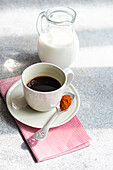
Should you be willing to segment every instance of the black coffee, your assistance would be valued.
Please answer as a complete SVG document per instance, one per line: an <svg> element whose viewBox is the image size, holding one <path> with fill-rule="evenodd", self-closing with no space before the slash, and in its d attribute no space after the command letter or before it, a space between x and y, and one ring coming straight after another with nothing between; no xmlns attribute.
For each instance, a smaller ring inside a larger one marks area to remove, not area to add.
<svg viewBox="0 0 113 170"><path fill-rule="evenodd" d="M37 91L46 92L53 91L61 87L61 84L55 79L51 77L47 76L38 76L40 77L36 77L31 80L27 83L27 86L32 89Z"/></svg>

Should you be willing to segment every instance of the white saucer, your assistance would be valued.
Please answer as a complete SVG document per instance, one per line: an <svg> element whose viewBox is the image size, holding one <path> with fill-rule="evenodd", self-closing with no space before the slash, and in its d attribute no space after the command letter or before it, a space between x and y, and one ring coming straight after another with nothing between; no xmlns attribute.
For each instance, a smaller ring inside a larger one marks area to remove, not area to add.
<svg viewBox="0 0 113 170"><path fill-rule="evenodd" d="M12 116L18 120L19 121L23 123L32 127L39 128L41 128L47 121L55 112L56 110L55 108L50 111L46 112L39 112L34 110L27 105L24 103L26 103L24 97L22 84L21 80L19 80L11 86L7 93L6 100L7 105L8 109ZM66 92L73 92L71 93L75 94L75 98L73 102L71 107L65 112L59 115L52 125L51 128L54 127L56 127L64 124L74 117L74 116L77 112L79 108L80 102L79 96L78 93L72 84L71 84L67 90L66 88ZM12 98L15 103L17 101L15 100L21 99L18 104L24 107L15 107L13 103L12 105Z"/></svg>

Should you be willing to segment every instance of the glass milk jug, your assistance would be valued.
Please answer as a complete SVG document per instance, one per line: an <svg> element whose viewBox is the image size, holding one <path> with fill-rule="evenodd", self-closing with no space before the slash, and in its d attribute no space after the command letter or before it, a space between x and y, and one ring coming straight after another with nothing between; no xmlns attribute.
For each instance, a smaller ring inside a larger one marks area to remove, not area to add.
<svg viewBox="0 0 113 170"><path fill-rule="evenodd" d="M75 31L75 27L74 22L75 24L76 13L73 9L65 7L56 7L40 13L37 22L37 28L39 36L38 41L38 54L41 60L41 61L46 62L52 63L57 65L62 68L70 67L73 64L77 65L76 64L76 60L78 55L79 47L79 42L78 37Z"/></svg>

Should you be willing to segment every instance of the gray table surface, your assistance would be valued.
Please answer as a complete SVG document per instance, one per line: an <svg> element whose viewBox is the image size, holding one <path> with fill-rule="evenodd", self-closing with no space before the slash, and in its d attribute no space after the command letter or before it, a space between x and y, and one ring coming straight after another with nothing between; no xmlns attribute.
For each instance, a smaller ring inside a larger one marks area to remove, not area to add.
<svg viewBox="0 0 113 170"><path fill-rule="evenodd" d="M87 132L92 139L90 146L81 150L65 155L39 163L35 163L31 152L21 135L13 118L8 111L2 97L0 97L0 170L52 170L50 169L59 170L86 170L84 169L93 170L113 170L113 58L113 21L112 23L113 15L113 0L103 0L99 1L95 0L55 0L18 0L6 1L0 1L0 79L3 79L15 76L20 75L27 66L40 61L37 54L37 38L38 38L35 26L37 17L40 12L51 7L63 5L65 6L69 6L75 9L77 13L76 26L76 31L78 35L80 43L80 50L76 67L71 68L74 72L74 79L72 83L78 91L81 101L80 109L77 116Z"/></svg>

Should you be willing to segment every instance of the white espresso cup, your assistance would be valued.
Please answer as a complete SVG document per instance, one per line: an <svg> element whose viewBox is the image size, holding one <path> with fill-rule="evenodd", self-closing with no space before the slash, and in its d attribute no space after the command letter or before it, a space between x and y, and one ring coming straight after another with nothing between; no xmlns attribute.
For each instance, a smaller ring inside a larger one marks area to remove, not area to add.
<svg viewBox="0 0 113 170"><path fill-rule="evenodd" d="M70 84L74 76L74 74L71 69L67 68L66 68L63 70L59 67L53 64L42 62L41 63L37 63L30 66L25 69L22 74L22 81L24 93L24 98L25 96L26 101L30 107L38 111L48 111L53 108L55 108L60 101L63 94L65 90ZM33 79L40 76L48 76L53 78L57 80L61 85L58 89L51 91L46 92L38 91L32 89L27 86L28 82Z"/></svg>

